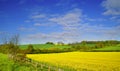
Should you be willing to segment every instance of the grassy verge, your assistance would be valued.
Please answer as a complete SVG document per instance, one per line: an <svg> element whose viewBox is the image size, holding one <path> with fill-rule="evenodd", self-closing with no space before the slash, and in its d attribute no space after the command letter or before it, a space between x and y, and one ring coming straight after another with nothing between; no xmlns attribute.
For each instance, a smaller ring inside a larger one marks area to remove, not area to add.
<svg viewBox="0 0 120 71"><path fill-rule="evenodd" d="M34 63L39 63L35 61L32 61L33 63L19 63L13 62L13 61L8 59L7 55L5 54L0 53L0 71L48 71L48 67L44 66L41 68L41 64L37 64L37 66L33 66L36 65ZM50 71L54 71L56 70L52 70Z"/></svg>

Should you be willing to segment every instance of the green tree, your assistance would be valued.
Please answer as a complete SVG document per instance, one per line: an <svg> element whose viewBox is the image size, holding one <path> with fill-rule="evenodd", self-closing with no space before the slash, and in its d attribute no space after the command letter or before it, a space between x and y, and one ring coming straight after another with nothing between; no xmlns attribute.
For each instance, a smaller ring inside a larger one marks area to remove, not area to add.
<svg viewBox="0 0 120 71"><path fill-rule="evenodd" d="M46 42L46 44L55 44L52 42Z"/></svg>
<svg viewBox="0 0 120 71"><path fill-rule="evenodd" d="M82 45L86 45L87 43L87 41L82 41L81 43Z"/></svg>
<svg viewBox="0 0 120 71"><path fill-rule="evenodd" d="M29 44L27 49L27 53L34 53L34 49L32 44Z"/></svg>

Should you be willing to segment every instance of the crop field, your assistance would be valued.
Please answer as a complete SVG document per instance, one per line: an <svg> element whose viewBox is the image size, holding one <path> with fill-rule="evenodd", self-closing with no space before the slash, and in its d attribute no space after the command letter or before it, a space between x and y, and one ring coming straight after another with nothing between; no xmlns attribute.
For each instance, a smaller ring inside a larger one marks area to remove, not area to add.
<svg viewBox="0 0 120 71"><path fill-rule="evenodd" d="M36 60L40 62L43 62L48 64L57 66L58 67L69 68L74 71L120 71L120 56L119 58L120 52L67 52L65 53L60 53L44 54L28 54L27 57L32 58L30 59Z"/></svg>

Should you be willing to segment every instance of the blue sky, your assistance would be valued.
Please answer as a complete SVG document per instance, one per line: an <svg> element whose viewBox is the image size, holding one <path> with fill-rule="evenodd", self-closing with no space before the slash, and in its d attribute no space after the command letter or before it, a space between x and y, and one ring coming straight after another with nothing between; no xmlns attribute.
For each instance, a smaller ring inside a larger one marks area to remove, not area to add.
<svg viewBox="0 0 120 71"><path fill-rule="evenodd" d="M40 43L44 43L48 41L57 42L61 41L67 43L74 42L78 42L84 40L120 40L120 0L0 0L0 35L2 36L7 33L7 34L11 35L18 34L20 35L20 42L21 44Z"/></svg>

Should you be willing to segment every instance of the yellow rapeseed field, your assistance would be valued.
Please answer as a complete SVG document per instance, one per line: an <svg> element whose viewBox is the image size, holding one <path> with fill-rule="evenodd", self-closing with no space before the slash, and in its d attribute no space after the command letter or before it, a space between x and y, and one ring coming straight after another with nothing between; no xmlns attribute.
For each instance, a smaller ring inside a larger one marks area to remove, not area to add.
<svg viewBox="0 0 120 71"><path fill-rule="evenodd" d="M120 71L120 52L67 52L65 53L61 53L45 54L28 54L27 57L28 57L35 60L42 62L43 62L55 65L55 66L66 67L72 68L77 70L78 71L82 70L82 69L86 70L95 71Z"/></svg>

